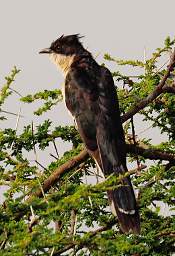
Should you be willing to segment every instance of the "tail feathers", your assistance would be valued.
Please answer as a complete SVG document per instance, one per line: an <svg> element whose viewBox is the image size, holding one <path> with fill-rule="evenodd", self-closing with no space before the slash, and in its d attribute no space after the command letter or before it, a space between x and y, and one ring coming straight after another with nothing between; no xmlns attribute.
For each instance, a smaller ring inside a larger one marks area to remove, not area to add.
<svg viewBox="0 0 175 256"><path fill-rule="evenodd" d="M133 188L131 182L130 177L124 177L120 182L120 186L116 189L107 191L108 196L111 207L114 214L118 216L118 218L122 232L127 234L128 233L140 234L140 222L138 210L136 205L136 201ZM116 148L110 150L108 156L107 154L103 154L103 150L109 149L111 144L108 145L108 147L99 143L98 144L98 150L94 152L90 151L96 162L99 169L103 174L104 172L104 177L114 173L118 176L119 174L124 175L127 171L126 162L123 160L124 164L119 165L117 160L118 158L116 154L114 154ZM122 157L120 160L122 161Z"/></svg>
<svg viewBox="0 0 175 256"><path fill-rule="evenodd" d="M126 204L124 209L120 207L119 206L120 202L118 202L118 191L116 190L111 190L107 192L110 203L112 212L115 215L117 215L122 232L128 234L128 233L139 234L140 232L140 223L139 214L135 203L135 207L132 209L127 209L127 205ZM124 193L123 196L124 201L126 202L125 199L124 199L127 193ZM131 193L129 197L133 200L136 198L132 199L133 195ZM128 195L127 196L127 200L129 200ZM121 195L121 190L120 193Z"/></svg>

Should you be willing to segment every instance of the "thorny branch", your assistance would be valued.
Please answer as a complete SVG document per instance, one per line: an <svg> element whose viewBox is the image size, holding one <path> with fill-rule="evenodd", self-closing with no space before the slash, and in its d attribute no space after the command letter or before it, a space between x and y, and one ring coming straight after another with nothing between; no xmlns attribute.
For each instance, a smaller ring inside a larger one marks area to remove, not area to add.
<svg viewBox="0 0 175 256"><path fill-rule="evenodd" d="M63 172L68 172L72 169L76 167L86 160L88 157L89 156L86 150L87 149L83 149L79 154L57 168L44 182L43 186L43 191L46 192L57 182L61 174L65 173ZM29 201L31 200L33 196L42 197L42 192L40 189L33 193L29 199Z"/></svg>
<svg viewBox="0 0 175 256"><path fill-rule="evenodd" d="M126 144L126 149L128 153L137 154L151 160L158 160L173 161L174 163L175 159L175 154L163 151L149 147L148 146L144 144L144 145L135 146L134 144Z"/></svg>
<svg viewBox="0 0 175 256"><path fill-rule="evenodd" d="M112 222L107 223L107 225L99 228L93 231L91 231L87 234L89 234L89 238L91 238L98 234L99 233L104 232L102 231L106 231L112 228L117 222L116 218L115 220L110 221ZM66 251L74 247L75 245L76 247L76 242L74 242L70 243L70 244L66 246L62 249L58 251L53 254L55 256L61 256L59 255ZM81 242L83 243L79 243L77 250L79 250L85 246L86 246L86 242Z"/></svg>
<svg viewBox="0 0 175 256"><path fill-rule="evenodd" d="M145 98L138 103L126 113L122 116L122 122L124 122L126 121L134 115L144 108L155 99L164 91L163 87L164 87L167 80L170 75L170 74L173 70L175 66L175 50L174 50L170 58L170 62L167 68L167 70L165 74L160 82L156 87L151 94L150 94ZM170 90L172 89L167 89ZM174 88L173 86L172 88ZM173 90L174 92L174 89Z"/></svg>
<svg viewBox="0 0 175 256"><path fill-rule="evenodd" d="M165 85L163 87L163 92L174 93L175 93L175 81L171 86Z"/></svg>
<svg viewBox="0 0 175 256"><path fill-rule="evenodd" d="M68 172L72 169L78 166L83 162L89 157L88 153L86 149L84 149L76 156L56 169L44 182L42 188L43 186L43 191L46 192L57 182L60 177L60 175L64 173L64 172ZM153 160L158 160L175 161L175 154L170 153L151 148L147 147L146 145L142 146L136 146L133 144L126 144L126 150L128 153L137 154L145 157L146 158ZM33 193L27 201L28 201L32 200L33 196L42 197L43 194L40 188L34 193Z"/></svg>
<svg viewBox="0 0 175 256"><path fill-rule="evenodd" d="M81 242L78 244L77 245L76 241L72 241L72 243L70 243L62 249L58 251L57 251L52 255L56 256L60 256L63 253L75 247L75 246L79 247L77 249L77 251L81 249L85 246L87 246L86 242ZM98 234L108 230L112 228L117 222L117 220L115 219L105 225L93 231L88 232L89 236L90 239ZM168 236L171 237L175 237L175 232L173 231L168 231L166 232L161 232L155 235L155 237L159 239L159 238Z"/></svg>

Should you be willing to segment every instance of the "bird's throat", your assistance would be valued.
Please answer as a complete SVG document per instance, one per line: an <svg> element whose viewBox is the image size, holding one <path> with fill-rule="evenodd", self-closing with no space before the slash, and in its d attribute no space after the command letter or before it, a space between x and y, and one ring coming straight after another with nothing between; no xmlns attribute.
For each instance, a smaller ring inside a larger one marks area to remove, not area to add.
<svg viewBox="0 0 175 256"><path fill-rule="evenodd" d="M66 55L53 53L51 54L50 55L50 59L56 64L57 68L61 69L64 75L65 77L68 72L74 60L75 56L76 55Z"/></svg>

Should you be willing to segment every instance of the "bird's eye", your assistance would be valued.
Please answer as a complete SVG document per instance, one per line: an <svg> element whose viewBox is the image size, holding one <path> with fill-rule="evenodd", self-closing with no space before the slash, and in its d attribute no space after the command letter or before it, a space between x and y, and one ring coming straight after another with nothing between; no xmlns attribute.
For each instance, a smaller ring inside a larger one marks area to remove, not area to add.
<svg viewBox="0 0 175 256"><path fill-rule="evenodd" d="M57 46L56 50L58 51L56 52L61 52L62 48L61 46Z"/></svg>

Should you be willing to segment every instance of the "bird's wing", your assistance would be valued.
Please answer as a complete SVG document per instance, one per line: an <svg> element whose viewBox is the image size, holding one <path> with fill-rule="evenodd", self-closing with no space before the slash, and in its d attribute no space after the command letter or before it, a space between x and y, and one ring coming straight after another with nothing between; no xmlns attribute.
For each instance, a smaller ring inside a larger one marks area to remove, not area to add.
<svg viewBox="0 0 175 256"><path fill-rule="evenodd" d="M86 67L87 68L75 68L70 71L66 79L65 89L66 99L66 104L68 108L72 113L76 120L79 132L87 148L98 163L106 177L112 173L123 174L127 171L126 162L125 143L122 125L121 122L117 96L116 91L111 73L104 67L98 66L98 69ZM137 234L139 231L139 220L134 193L129 176L122 181L123 186L111 191L108 191L108 196L110 201L113 206L121 224L122 230L127 233L131 230Z"/></svg>
<svg viewBox="0 0 175 256"><path fill-rule="evenodd" d="M98 86L99 90L98 104L99 108L98 122L96 124L96 133L97 143L101 159L103 171L106 174L116 173L117 175L127 173L126 158L125 145L125 141L124 134L121 121L118 101L116 91L113 80L112 76L108 69L104 67L101 67L101 78ZM137 209L135 197L132 185L129 177L123 179L122 184L123 186L111 191L112 190L108 191L108 196L110 201L118 216L121 226L122 230L127 233L131 230L135 233L139 233L140 228L138 211Z"/></svg>
<svg viewBox="0 0 175 256"><path fill-rule="evenodd" d="M65 84L65 102L67 107L72 114L76 122L80 135L88 150L92 150L93 151L97 149L96 136L96 132L95 117L98 111L95 109L98 96L97 88L96 84L85 67L75 67L77 68L72 68L68 73L66 77Z"/></svg>
<svg viewBox="0 0 175 256"><path fill-rule="evenodd" d="M114 171L113 168L122 165L125 169L126 164L125 140L121 121L120 117L120 113L118 101L116 91L113 80L112 76L108 69L104 67L101 67L101 77L98 83L98 87L99 93L98 100L99 112L96 124L97 134L96 136L101 156L103 160L102 163L105 174L110 174Z"/></svg>

